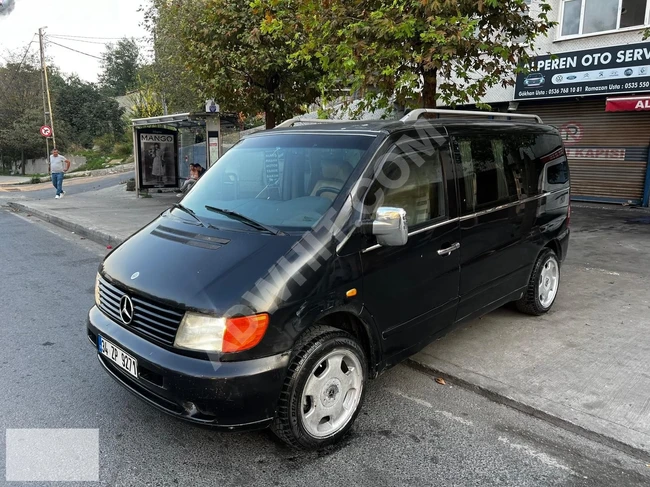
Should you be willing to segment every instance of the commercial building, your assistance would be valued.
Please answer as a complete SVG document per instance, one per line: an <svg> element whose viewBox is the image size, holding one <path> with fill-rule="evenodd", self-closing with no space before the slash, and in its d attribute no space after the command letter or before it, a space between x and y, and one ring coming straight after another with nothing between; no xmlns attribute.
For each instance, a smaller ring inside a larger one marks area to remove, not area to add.
<svg viewBox="0 0 650 487"><path fill-rule="evenodd" d="M540 38L536 45L539 55L528 74L518 76L515 87L491 89L483 100L500 110L508 110L518 113L533 113L541 116L545 122L556 126L561 132L566 144L572 171L572 197L577 200L618 203L649 206L650 191L650 40L643 41L643 32L650 24L650 0L548 0L553 10L548 17L558 23L545 38ZM542 0L530 0L530 15L536 15Z"/></svg>

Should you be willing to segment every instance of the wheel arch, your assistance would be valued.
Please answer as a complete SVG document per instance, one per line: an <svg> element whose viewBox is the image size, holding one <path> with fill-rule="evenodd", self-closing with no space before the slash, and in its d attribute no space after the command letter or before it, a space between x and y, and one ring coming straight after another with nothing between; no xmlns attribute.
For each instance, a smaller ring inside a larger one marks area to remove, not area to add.
<svg viewBox="0 0 650 487"><path fill-rule="evenodd" d="M372 378L376 377L378 372L378 366L381 356L381 351L379 341L377 336L373 331L372 325L358 315L347 310L343 310L337 309L322 315L315 320L313 324L325 324L334 328L346 331L356 338L362 346L367 357L367 363L370 376ZM303 333L308 331L310 326L303 331Z"/></svg>
<svg viewBox="0 0 650 487"><path fill-rule="evenodd" d="M544 247L542 250L541 248L540 255L543 250L548 248L549 249L554 251L557 256L559 262L563 262L562 248L558 240L556 239L551 239Z"/></svg>

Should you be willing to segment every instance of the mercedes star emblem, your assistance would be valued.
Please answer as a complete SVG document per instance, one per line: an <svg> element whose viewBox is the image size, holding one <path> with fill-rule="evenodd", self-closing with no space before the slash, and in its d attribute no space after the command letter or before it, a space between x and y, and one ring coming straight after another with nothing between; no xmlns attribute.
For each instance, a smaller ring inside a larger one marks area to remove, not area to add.
<svg viewBox="0 0 650 487"><path fill-rule="evenodd" d="M131 280L133 280L137 279L140 275L140 273L139 272L135 272L133 275L132 273Z"/></svg>
<svg viewBox="0 0 650 487"><path fill-rule="evenodd" d="M125 325L130 325L133 319L134 311L134 307L131 299L126 294L121 298L120 305L120 314L121 318Z"/></svg>

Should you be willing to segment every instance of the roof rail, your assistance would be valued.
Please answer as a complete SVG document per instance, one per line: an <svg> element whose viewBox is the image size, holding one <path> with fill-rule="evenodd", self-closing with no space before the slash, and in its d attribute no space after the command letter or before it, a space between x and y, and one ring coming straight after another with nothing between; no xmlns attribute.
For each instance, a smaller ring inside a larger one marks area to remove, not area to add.
<svg viewBox="0 0 650 487"><path fill-rule="evenodd" d="M508 112L496 112L474 111L439 109L415 109L410 112L400 120L403 122L417 121L420 117L422 115L426 113L433 113L443 115L461 115L489 117L491 118L498 117L512 118L533 119L538 123L543 123L542 119L537 115L521 114L515 114Z"/></svg>
<svg viewBox="0 0 650 487"><path fill-rule="evenodd" d="M346 122L343 120L315 119L300 117L294 117L283 122L274 128L286 128L291 127L297 123L312 123L316 124L321 123L337 123Z"/></svg>

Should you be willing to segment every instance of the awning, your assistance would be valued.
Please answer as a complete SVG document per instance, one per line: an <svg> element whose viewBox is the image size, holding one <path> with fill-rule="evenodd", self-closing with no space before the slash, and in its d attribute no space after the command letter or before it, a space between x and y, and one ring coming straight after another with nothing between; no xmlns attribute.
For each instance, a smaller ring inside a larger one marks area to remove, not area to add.
<svg viewBox="0 0 650 487"><path fill-rule="evenodd" d="M632 97L610 98L607 99L606 108L606 112L616 112L639 111L650 111L650 96L643 96L639 97Z"/></svg>

